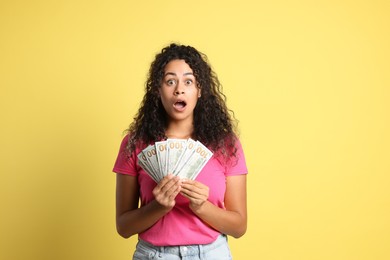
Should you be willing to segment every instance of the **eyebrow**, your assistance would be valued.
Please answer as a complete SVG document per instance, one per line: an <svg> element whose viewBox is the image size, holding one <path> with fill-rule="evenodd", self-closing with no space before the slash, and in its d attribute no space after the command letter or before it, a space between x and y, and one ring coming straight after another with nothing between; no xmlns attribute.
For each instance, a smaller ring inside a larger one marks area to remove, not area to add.
<svg viewBox="0 0 390 260"><path fill-rule="evenodd" d="M166 72L164 75L164 77L168 75L178 76L176 75L178 74L171 72ZM186 72L188 73L184 73L183 76L192 75L194 74L191 72Z"/></svg>

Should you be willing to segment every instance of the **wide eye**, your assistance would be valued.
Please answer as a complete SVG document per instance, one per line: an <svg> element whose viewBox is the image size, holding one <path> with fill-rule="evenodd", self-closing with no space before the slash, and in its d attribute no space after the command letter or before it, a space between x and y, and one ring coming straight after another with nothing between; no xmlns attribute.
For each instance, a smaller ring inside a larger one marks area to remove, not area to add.
<svg viewBox="0 0 390 260"><path fill-rule="evenodd" d="M185 80L185 85L188 86L192 85L193 83L194 82L190 79L186 79L188 80Z"/></svg>
<svg viewBox="0 0 390 260"><path fill-rule="evenodd" d="M166 83L168 86L172 86L176 85L176 81L173 79L168 79L166 82Z"/></svg>

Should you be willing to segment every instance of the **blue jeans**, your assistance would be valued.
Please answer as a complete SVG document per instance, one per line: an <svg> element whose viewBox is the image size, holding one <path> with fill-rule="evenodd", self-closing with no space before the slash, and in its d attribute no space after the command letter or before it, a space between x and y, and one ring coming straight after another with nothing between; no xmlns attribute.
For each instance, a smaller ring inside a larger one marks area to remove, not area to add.
<svg viewBox="0 0 390 260"><path fill-rule="evenodd" d="M215 241L209 244L203 245L170 246L154 246L140 239L137 244L136 249L133 256L133 260L157 259L172 260L230 260L232 259L227 241L227 237L224 235L220 235Z"/></svg>

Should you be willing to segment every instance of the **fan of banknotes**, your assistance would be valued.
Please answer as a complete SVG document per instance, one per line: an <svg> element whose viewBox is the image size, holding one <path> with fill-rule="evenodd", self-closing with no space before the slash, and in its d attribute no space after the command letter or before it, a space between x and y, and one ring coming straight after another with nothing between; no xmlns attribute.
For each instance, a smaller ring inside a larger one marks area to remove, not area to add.
<svg viewBox="0 0 390 260"><path fill-rule="evenodd" d="M157 183L167 175L170 173L179 177L194 180L212 156L213 154L210 150L201 143L190 138L191 139L168 139L165 141L156 142L154 145L150 145L138 154L138 163L150 176L153 180Z"/></svg>

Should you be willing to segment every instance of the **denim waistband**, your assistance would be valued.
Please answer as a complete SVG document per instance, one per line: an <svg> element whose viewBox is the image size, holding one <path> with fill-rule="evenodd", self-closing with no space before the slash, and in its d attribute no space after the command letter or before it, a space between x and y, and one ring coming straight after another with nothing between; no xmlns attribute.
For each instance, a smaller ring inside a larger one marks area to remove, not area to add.
<svg viewBox="0 0 390 260"><path fill-rule="evenodd" d="M142 250L143 249L150 251L148 250L155 250L162 253L176 255L184 256L197 255L210 251L222 245L227 243L227 236L222 234L218 236L218 237L215 241L209 244L201 245L193 245L171 246L155 246L147 242L140 239L139 238L138 244L138 248Z"/></svg>

